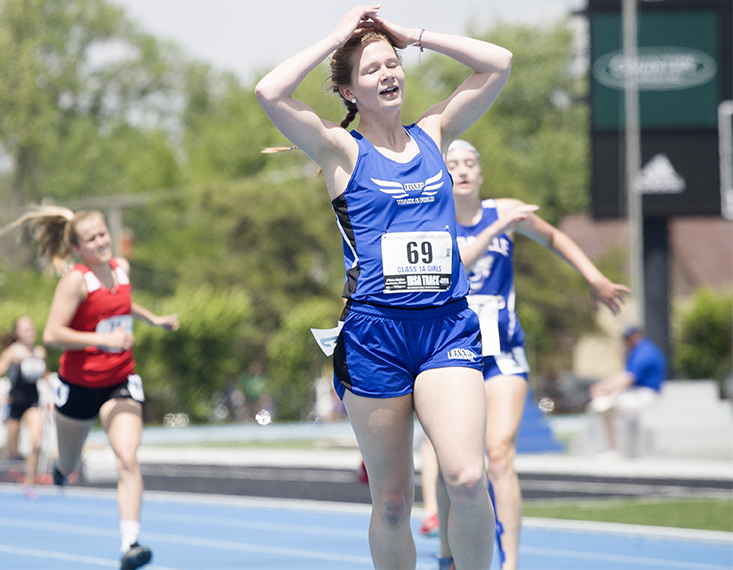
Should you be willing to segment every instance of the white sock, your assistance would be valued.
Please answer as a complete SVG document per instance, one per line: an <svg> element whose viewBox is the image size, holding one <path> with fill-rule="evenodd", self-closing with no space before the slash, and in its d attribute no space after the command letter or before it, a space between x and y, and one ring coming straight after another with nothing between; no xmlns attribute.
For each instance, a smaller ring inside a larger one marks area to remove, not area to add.
<svg viewBox="0 0 733 570"><path fill-rule="evenodd" d="M133 520L120 520L121 546L121 551L123 554L127 552L134 543L137 542L140 532L140 525L139 521Z"/></svg>

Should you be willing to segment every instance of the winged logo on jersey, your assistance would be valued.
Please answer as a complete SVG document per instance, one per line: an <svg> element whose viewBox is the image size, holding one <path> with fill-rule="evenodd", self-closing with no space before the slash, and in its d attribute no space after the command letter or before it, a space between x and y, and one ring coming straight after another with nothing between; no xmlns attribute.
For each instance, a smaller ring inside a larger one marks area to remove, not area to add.
<svg viewBox="0 0 733 570"><path fill-rule="evenodd" d="M396 199L404 198L409 196L407 190L421 189L423 195L431 196L436 194L438 189L442 187L444 183L441 179L443 175L442 168L437 175L429 178L423 183L408 183L404 184L397 182L387 181L371 178L372 182L379 186L380 191L389 195Z"/></svg>

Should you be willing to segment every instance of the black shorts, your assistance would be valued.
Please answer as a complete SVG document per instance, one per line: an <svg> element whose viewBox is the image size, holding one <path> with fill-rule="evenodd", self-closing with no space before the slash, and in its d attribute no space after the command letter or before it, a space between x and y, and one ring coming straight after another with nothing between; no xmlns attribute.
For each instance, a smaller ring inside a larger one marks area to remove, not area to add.
<svg viewBox="0 0 733 570"><path fill-rule="evenodd" d="M95 418L104 403L113 399L131 399L141 402L145 401L142 389L142 384L139 375L133 374L119 384L102 388L89 388L70 383L59 376L54 382L53 392L56 409L59 413L74 419L86 420Z"/></svg>
<svg viewBox="0 0 733 570"><path fill-rule="evenodd" d="M38 399L17 399L15 397L9 406L8 418L14 420L20 420L25 412L30 408L38 406Z"/></svg>

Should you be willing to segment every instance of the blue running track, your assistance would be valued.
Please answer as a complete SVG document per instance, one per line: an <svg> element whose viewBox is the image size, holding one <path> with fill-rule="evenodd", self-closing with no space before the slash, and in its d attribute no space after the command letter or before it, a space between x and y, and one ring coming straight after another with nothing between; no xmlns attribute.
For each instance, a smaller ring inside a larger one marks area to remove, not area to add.
<svg viewBox="0 0 733 570"><path fill-rule="evenodd" d="M147 493L144 498L141 543L153 549L153 560L146 570L339 570L372 568L367 541L369 510L366 506L234 497ZM87 570L119 568L118 516L114 492L73 489L60 491L43 487L37 500L26 499L18 486L0 484L0 570ZM645 532L634 526L626 533L621 525L563 524L529 520L521 537L521 570L733 570L733 534L674 531ZM436 569L437 539L419 536L419 516L413 518L420 570Z"/></svg>

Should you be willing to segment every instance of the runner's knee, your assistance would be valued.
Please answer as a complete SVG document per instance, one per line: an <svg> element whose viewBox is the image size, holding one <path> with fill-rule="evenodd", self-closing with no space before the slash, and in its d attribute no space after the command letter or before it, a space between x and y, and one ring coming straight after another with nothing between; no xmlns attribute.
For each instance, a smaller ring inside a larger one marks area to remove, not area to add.
<svg viewBox="0 0 733 570"><path fill-rule="evenodd" d="M480 464L475 466L466 466L450 474L442 473L453 504L461 502L474 502L479 495L486 491L486 473Z"/></svg>
<svg viewBox="0 0 733 570"><path fill-rule="evenodd" d="M515 452L513 443L502 441L495 443L489 443L487 447L489 462L488 466L489 474L492 478L500 477L513 472L513 463Z"/></svg>
<svg viewBox="0 0 733 570"><path fill-rule="evenodd" d="M138 463L135 450L125 450L117 453L117 462L120 473L135 473L139 471L139 463Z"/></svg>
<svg viewBox="0 0 733 570"><path fill-rule="evenodd" d="M412 504L412 490L407 491L387 491L379 493L373 500L376 510L380 517L390 525L397 525L409 517Z"/></svg>

